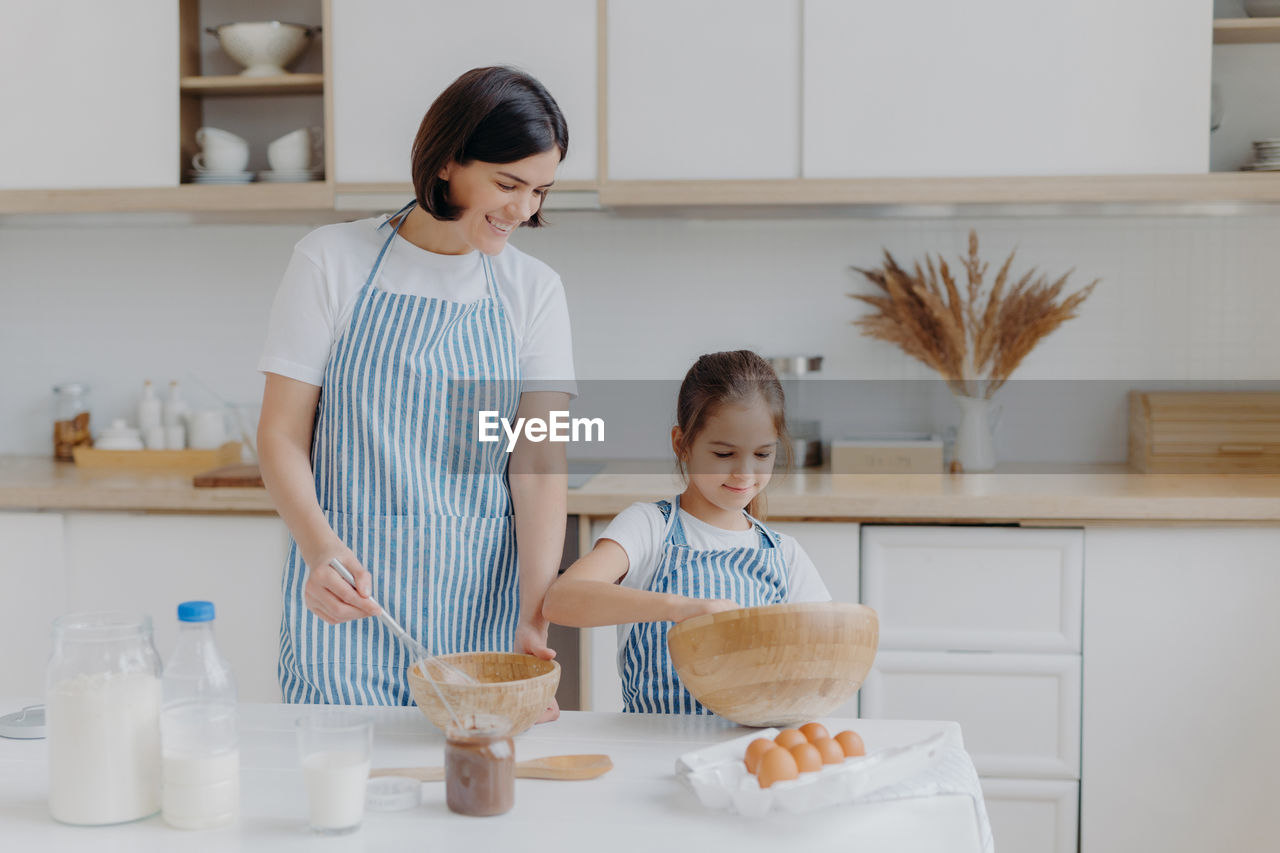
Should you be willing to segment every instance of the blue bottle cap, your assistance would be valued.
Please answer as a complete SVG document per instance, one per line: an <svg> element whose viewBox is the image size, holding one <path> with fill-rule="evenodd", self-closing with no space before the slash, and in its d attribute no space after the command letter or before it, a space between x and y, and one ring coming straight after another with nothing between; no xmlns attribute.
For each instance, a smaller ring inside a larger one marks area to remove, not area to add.
<svg viewBox="0 0 1280 853"><path fill-rule="evenodd" d="M179 604L177 614L180 622L191 622L195 623L213 621L215 617L215 611L213 603L208 601L190 601Z"/></svg>

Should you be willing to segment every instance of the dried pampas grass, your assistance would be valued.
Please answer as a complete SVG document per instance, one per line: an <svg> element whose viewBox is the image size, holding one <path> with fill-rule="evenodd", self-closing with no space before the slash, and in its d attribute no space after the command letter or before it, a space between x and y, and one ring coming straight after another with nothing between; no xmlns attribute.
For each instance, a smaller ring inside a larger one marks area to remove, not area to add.
<svg viewBox="0 0 1280 853"><path fill-rule="evenodd" d="M911 271L904 269L886 249L884 266L870 270L853 267L881 291L873 295L851 294L852 298L865 302L877 310L853 322L868 336L892 343L939 373L956 395L991 398L1040 340L1073 317L1099 281L1095 280L1080 291L1061 297L1071 270L1051 282L1045 274L1037 275L1034 267L1010 284L1010 269L1016 252L1012 252L997 273L988 293L983 284L989 265L979 260L977 232L970 231L968 256L959 259L967 280L961 285L941 255L914 263Z"/></svg>

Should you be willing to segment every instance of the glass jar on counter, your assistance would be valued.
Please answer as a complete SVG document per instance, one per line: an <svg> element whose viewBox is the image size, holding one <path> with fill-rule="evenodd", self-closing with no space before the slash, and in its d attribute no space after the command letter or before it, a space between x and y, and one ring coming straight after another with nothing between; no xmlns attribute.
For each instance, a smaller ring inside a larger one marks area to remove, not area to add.
<svg viewBox="0 0 1280 853"><path fill-rule="evenodd" d="M515 771L511 723L506 717L494 715L472 715L463 719L464 726L450 726L446 728L445 769L447 806L454 813L473 816L490 816L504 814L513 807Z"/></svg>
<svg viewBox="0 0 1280 853"><path fill-rule="evenodd" d="M101 612L65 615L54 622L54 642L46 679L46 711L49 760L49 806L52 817L65 824L100 825L132 821L157 813L160 806L160 718L162 692L160 659L154 647L150 617L130 614Z"/></svg>
<svg viewBox="0 0 1280 853"><path fill-rule="evenodd" d="M93 443L90 430L89 396L90 388L86 383L69 382L54 386L54 415L53 432L54 458L62 460L73 460L73 447L82 445L91 447Z"/></svg>

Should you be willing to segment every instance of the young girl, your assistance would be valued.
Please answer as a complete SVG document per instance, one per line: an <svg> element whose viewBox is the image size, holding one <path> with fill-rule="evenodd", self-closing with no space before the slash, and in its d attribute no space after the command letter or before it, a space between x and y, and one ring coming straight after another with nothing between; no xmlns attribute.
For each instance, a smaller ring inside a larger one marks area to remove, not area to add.
<svg viewBox="0 0 1280 853"><path fill-rule="evenodd" d="M666 635L672 624L697 615L736 608L787 602L831 600L809 557L794 539L771 530L753 517L772 474L777 453L787 444L782 387L769 364L756 354L746 350L702 355L685 376L677 400L677 423L671 431L672 446L688 488L671 500L632 504L612 521L591 552L570 566L546 594L542 614L552 622L579 627L619 624L618 663L626 712L709 714L680 683L668 654Z"/></svg>

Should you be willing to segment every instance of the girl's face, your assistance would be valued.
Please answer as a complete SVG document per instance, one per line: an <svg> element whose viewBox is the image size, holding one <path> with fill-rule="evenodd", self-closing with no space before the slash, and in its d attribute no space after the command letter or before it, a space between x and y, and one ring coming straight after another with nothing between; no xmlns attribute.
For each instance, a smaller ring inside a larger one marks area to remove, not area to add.
<svg viewBox="0 0 1280 853"><path fill-rule="evenodd" d="M511 233L539 210L548 189L554 181L556 170L560 162L560 152L557 147L511 163L492 163L477 161L464 165L452 162L441 171L440 176L449 182L448 201L462 210L458 219L447 223L456 253L461 254L475 249L489 255L497 255L502 251Z"/></svg>
<svg viewBox="0 0 1280 853"><path fill-rule="evenodd" d="M778 438L771 412L763 399L757 397L746 405L728 403L720 406L706 421L683 457L689 473L690 483L710 503L723 510L735 512L743 510L767 485L771 478L777 451ZM673 430L673 438L678 448L680 443L679 426Z"/></svg>

